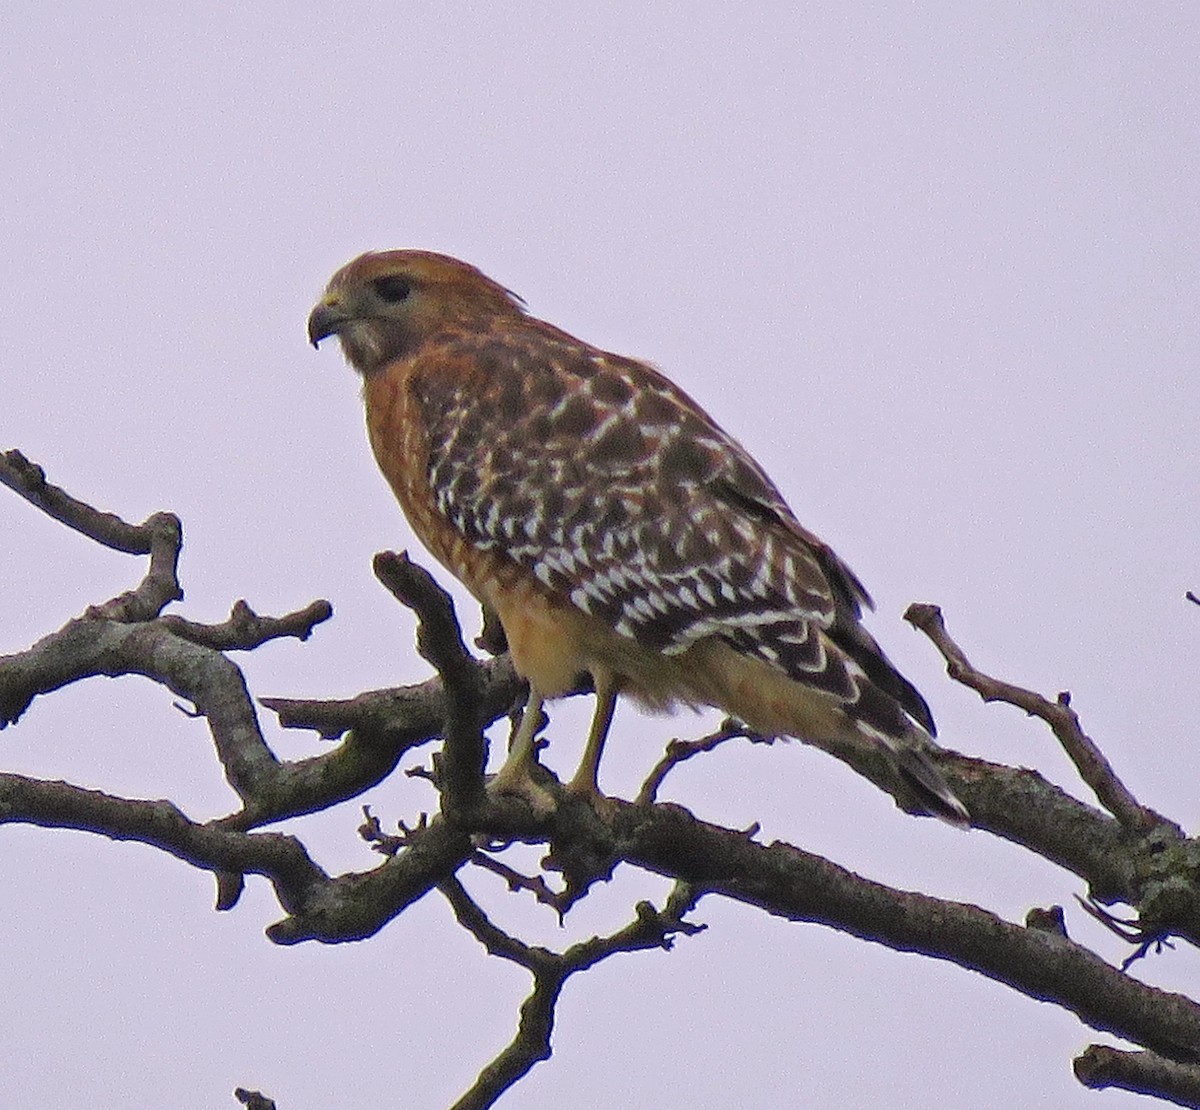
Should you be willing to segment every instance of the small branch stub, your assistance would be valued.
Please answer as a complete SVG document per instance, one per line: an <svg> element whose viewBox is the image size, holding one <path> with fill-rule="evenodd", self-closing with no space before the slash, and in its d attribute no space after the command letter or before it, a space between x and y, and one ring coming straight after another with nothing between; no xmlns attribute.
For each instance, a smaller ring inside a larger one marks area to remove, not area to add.
<svg viewBox="0 0 1200 1110"><path fill-rule="evenodd" d="M1090 1089L1114 1088L1159 1098L1183 1107L1200 1108L1200 1066L1182 1064L1165 1058L1151 1051L1126 1051L1100 1045L1090 1045L1073 1063L1074 1074L1081 1084Z"/></svg>

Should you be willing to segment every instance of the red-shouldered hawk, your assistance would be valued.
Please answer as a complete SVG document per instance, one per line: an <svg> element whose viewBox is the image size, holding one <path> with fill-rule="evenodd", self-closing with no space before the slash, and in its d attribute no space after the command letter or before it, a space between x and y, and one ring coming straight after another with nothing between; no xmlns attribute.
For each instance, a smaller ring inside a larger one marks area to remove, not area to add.
<svg viewBox="0 0 1200 1110"><path fill-rule="evenodd" d="M964 827L968 814L926 754L934 724L924 699L889 661L859 619L870 598L856 577L830 548L798 523L780 493L749 454L680 389L645 363L602 351L528 315L518 297L467 263L428 251L367 252L336 273L307 323L312 344L336 333L349 363L363 376L369 438L376 457L420 541L501 619L516 670L530 683L528 703L508 759L490 787L544 804L550 799L530 778L542 701L574 689L582 672L593 677L598 702L585 753L568 790L598 799L597 769L619 691L656 710L678 703L719 707L764 735L788 735L829 747L850 743L884 749L929 812Z"/></svg>

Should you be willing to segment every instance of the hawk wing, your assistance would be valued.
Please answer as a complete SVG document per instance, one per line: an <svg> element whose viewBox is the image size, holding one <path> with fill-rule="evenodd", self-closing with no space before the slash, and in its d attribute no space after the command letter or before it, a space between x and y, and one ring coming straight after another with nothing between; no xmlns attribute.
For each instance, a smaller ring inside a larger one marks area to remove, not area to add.
<svg viewBox="0 0 1200 1110"><path fill-rule="evenodd" d="M797 679L855 702L861 685L845 666L830 666L828 642L835 643L878 686L932 732L932 720L924 700L891 665L858 618L871 601L856 577L826 545L799 525L779 492L747 452L682 391L646 365L599 351L534 320L516 334L462 337L454 357L470 356L479 369L473 389L434 373L419 376L418 397L431 443L429 478L438 511L473 544L516 561L548 589L648 649L675 654L712 635Z"/></svg>

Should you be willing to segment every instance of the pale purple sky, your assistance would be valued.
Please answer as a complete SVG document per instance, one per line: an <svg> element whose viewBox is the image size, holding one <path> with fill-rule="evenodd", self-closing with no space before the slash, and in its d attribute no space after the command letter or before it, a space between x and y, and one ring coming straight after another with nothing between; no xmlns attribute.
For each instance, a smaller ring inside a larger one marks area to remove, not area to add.
<svg viewBox="0 0 1200 1110"><path fill-rule="evenodd" d="M1198 475L1200 13L1193 3L722 5L416 3L11 5L0 17L0 289L6 309L0 447L19 446L72 492L134 520L167 508L184 518L186 614L220 620L235 597L276 612L329 596L337 615L309 644L277 643L243 660L255 694L334 695L424 678L408 620L370 576L371 553L414 543L365 445L357 383L333 351L305 347L304 318L331 271L363 248L418 246L464 256L525 297L532 311L591 342L656 362L754 450L804 521L836 546L877 597L873 630L931 701L949 747L1037 769L1088 799L1046 730L951 685L931 647L899 619L910 600L936 601L977 664L1051 694L1069 688L1086 725L1142 800L1190 826L1197 812L1196 699L1200 612L1182 594L1200 586ZM281 912L260 880L230 915L212 911L212 878L149 850L74 834L1 827L0 1104L42 1107L232 1107L235 1083L264 1088L286 1109L447 1106L512 1034L526 975L488 958L432 895L366 944L276 949L261 933ZM1140 1107L1135 1095L1085 1093L1070 1075L1071 1056L1093 1038L1075 1019L966 972L708 899L696 915L712 927L666 954L627 955L571 982L560 1007L554 1054L503 1101L512 1110L575 1107ZM668 794L708 820L763 829L882 881L981 904L1018 921L1031 905L1066 904L1071 934L1115 960L1126 953L1072 904L1081 882L990 837L912 819L828 757L796 746L725 750L680 770ZM198 818L232 807L202 722L183 719L163 690L127 679L90 682L41 701L0 739L0 766L134 796L172 797ZM99 550L0 491L0 653L15 651L141 576L141 562ZM662 881L624 873L560 929L518 899L489 899L502 922L555 945L621 924L635 898L662 893ZM701 720L640 722L623 708L601 774L606 790L627 796L658 756L645 738L700 734ZM331 870L371 867L352 807L293 825ZM1139 976L1197 995L1200 955L1184 949L1139 964ZM588 706L555 709L550 763L571 769ZM432 806L420 783L403 779L372 794L387 821ZM271 732L281 756L320 750L312 736Z"/></svg>

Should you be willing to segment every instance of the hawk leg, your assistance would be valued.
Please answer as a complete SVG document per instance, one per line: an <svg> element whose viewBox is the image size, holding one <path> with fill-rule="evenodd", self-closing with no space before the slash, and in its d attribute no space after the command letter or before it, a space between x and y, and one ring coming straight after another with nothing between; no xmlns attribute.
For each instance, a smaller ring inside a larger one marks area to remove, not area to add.
<svg viewBox="0 0 1200 1110"><path fill-rule="evenodd" d="M535 737L541 721L544 697L531 682L529 694L518 729L512 740L506 760L489 785L489 791L494 794L511 795L524 799L539 817L547 815L556 810L556 801L549 791L533 782L531 771L536 759Z"/></svg>
<svg viewBox="0 0 1200 1110"><path fill-rule="evenodd" d="M617 693L617 681L609 668L597 666L593 673L596 701L595 710L584 752L577 770L565 788L567 793L588 801L596 808L606 801L598 786L598 769L603 749L611 724L615 708Z"/></svg>

